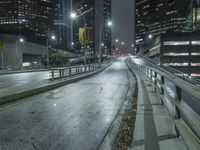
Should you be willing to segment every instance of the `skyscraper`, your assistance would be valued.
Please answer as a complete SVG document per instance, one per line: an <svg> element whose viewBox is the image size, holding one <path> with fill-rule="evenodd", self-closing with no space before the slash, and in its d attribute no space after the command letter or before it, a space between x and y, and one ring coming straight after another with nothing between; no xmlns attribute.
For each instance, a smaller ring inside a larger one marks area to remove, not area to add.
<svg viewBox="0 0 200 150"><path fill-rule="evenodd" d="M45 37L47 32L53 31L52 30L53 26L54 12L55 5L54 0L47 0L49 1L43 0L33 0L29 1L25 0L14 0L10 1L0 0L0 32L12 33L16 34L20 34L24 35L28 39L34 41L36 40L39 41ZM36 38L31 38L33 37L38 37Z"/></svg>
<svg viewBox="0 0 200 150"><path fill-rule="evenodd" d="M161 33L182 31L183 28L187 19L189 7L191 0L140 0L136 0L136 17L135 24L136 22L135 31L135 38L136 46L137 48L143 46L144 42L147 41L148 35L152 34L153 35L160 35Z"/></svg>
<svg viewBox="0 0 200 150"><path fill-rule="evenodd" d="M74 40L75 46L77 49L81 49L81 45L79 42L78 34L80 26L81 27L88 27L93 29L94 36L91 38L93 38L91 43L89 44L88 45L88 52L92 55L97 55L102 44L104 43L104 46L102 48L103 53L105 48L109 49L111 44L111 31L107 26L107 21L112 19L111 18L111 0L93 0L95 1L87 0L83 0L79 1L75 1L75 5L76 4L74 8L77 13L77 17L78 16L76 20L74 20L74 28L75 26L74 35Z"/></svg>
<svg viewBox="0 0 200 150"><path fill-rule="evenodd" d="M111 7L112 3L112 0L104 0L104 18L105 22L104 27L104 38L105 50L107 54L111 54L111 28L107 25L107 21L108 22L110 21L112 17L112 12L111 14L112 10L112 5Z"/></svg>
<svg viewBox="0 0 200 150"><path fill-rule="evenodd" d="M189 8L187 20L185 25L183 29L184 32L193 32L200 31L200 0L192 0L190 5Z"/></svg>
<svg viewBox="0 0 200 150"><path fill-rule="evenodd" d="M54 30L57 37L57 45L59 45L59 47L66 48L70 48L71 46L72 41L71 40L71 20L70 16L72 4L72 0L55 0L56 5L55 10Z"/></svg>

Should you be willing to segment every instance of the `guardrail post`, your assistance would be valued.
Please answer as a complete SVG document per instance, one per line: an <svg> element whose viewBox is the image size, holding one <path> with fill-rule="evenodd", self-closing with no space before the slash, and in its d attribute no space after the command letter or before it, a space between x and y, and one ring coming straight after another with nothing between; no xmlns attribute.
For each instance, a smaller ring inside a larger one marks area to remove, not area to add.
<svg viewBox="0 0 200 150"><path fill-rule="evenodd" d="M78 67L78 74L80 74L80 67Z"/></svg>
<svg viewBox="0 0 200 150"><path fill-rule="evenodd" d="M175 101L179 101L179 103L182 99L182 89L180 87L176 86L176 91L175 95L176 93L175 97ZM175 117L176 119L180 119L181 117L181 112L176 104L175 108L176 112L176 116Z"/></svg>
<svg viewBox="0 0 200 150"><path fill-rule="evenodd" d="M54 80L54 70L52 70L51 73L51 80Z"/></svg>
<svg viewBox="0 0 200 150"><path fill-rule="evenodd" d="M165 83L164 78L165 77L161 76L161 95L164 95L164 90L162 86L163 84L163 87Z"/></svg>
<svg viewBox="0 0 200 150"><path fill-rule="evenodd" d="M150 70L150 78L152 82L153 80L153 72L151 68Z"/></svg>
<svg viewBox="0 0 200 150"><path fill-rule="evenodd" d="M157 87L157 79L156 81L157 77L157 72L153 72L155 73L154 78L154 82L155 88L154 86L155 92L157 92L156 85Z"/></svg>
<svg viewBox="0 0 200 150"><path fill-rule="evenodd" d="M72 71L70 67L69 70L69 77L71 77L72 73L71 75Z"/></svg>
<svg viewBox="0 0 200 150"><path fill-rule="evenodd" d="M62 79L62 69L59 69L59 79Z"/></svg>
<svg viewBox="0 0 200 150"><path fill-rule="evenodd" d="M78 75L78 68L76 66L75 71L76 69L76 75Z"/></svg>

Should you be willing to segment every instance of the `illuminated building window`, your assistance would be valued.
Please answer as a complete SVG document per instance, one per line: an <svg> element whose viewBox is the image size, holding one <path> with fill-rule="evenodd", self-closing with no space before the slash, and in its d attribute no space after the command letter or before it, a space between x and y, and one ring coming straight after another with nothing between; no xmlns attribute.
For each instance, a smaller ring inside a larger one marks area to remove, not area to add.
<svg viewBox="0 0 200 150"><path fill-rule="evenodd" d="M182 45L189 45L191 43L188 41L167 41L163 43L165 44L164 45L168 46L169 45L175 45L173 46Z"/></svg>

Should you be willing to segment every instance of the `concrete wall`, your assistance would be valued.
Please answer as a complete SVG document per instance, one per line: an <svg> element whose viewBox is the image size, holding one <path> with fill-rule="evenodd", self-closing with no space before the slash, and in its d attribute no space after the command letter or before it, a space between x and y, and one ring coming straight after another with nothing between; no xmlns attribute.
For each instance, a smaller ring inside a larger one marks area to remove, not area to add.
<svg viewBox="0 0 200 150"><path fill-rule="evenodd" d="M22 66L23 60L23 55L31 56L38 58L38 63L40 62L39 57L40 57L45 54L46 54L47 50L46 46L41 45L32 43L25 40L24 38L24 42L21 42L19 41L20 37L18 36L6 34L7 35L3 34L5 35L0 35L0 44L3 44L5 48L3 51L3 53L1 52L0 62L0 66L2 66L2 53L3 55L3 63L5 68L8 67L16 67L18 68Z"/></svg>

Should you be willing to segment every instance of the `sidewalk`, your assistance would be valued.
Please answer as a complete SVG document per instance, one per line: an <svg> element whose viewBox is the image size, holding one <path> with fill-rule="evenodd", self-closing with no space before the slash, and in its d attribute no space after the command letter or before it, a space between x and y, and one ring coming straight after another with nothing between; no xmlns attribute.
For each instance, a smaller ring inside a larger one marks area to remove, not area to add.
<svg viewBox="0 0 200 150"><path fill-rule="evenodd" d="M1 75L12 74L23 73L36 72L48 71L48 69L35 69L31 70L22 70L8 71L10 70L6 71L2 71L1 69L0 74Z"/></svg>
<svg viewBox="0 0 200 150"><path fill-rule="evenodd" d="M178 135L175 129L174 121L173 120L165 106L164 106L152 87L150 82L145 78L144 78L142 74L137 74L139 73L135 72L138 80L138 94L139 92L138 99L137 114L133 140L132 144L129 150L187 150L186 146L183 141Z"/></svg>
<svg viewBox="0 0 200 150"><path fill-rule="evenodd" d="M43 75L41 74L39 79L37 79L37 76L33 77L30 79L22 74L18 74L18 76L21 76L15 81L14 79L11 83L11 81L8 81L8 83L5 83L5 81L0 81L0 104L1 104L25 98L31 96L47 91L63 86L70 83L76 82L76 81L84 79L96 74L102 71L108 67L114 62L112 61L104 66L100 69L90 72L83 74L77 75L70 78L66 78L58 80L52 81L51 82L48 78L49 74L47 74L46 76L45 71ZM27 80L24 79L27 78Z"/></svg>

